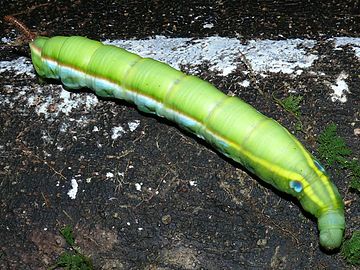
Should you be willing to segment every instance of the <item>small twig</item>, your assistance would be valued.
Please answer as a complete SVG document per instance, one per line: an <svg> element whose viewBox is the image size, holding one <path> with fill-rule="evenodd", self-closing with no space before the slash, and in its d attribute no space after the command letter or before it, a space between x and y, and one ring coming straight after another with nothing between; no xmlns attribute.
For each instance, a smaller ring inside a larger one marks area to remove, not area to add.
<svg viewBox="0 0 360 270"><path fill-rule="evenodd" d="M63 212L72 222L73 220L73 219L64 209Z"/></svg>
<svg viewBox="0 0 360 270"><path fill-rule="evenodd" d="M350 206L352 203L353 202L357 200L355 199L351 199L344 201L345 206Z"/></svg>
<svg viewBox="0 0 360 270"><path fill-rule="evenodd" d="M4 18L5 21L9 23L15 27L22 33L26 36L28 40L32 40L31 41L35 39L36 35L35 33L31 31L26 27L24 23L14 17L10 15L6 15Z"/></svg>
<svg viewBox="0 0 360 270"><path fill-rule="evenodd" d="M127 174L128 170L130 166L131 161L129 160L128 160L125 170L122 175L120 175L114 179L114 182L117 181L118 185L115 186L115 193L119 191L122 188L123 184L127 184L129 183L125 181L125 177Z"/></svg>
<svg viewBox="0 0 360 270"><path fill-rule="evenodd" d="M171 183L174 179L178 178L178 174L173 170L170 167L170 172L169 171L164 174L160 179L156 188L155 191L152 192L149 198L144 199L136 205L135 206L134 208L138 208L140 206L144 203L149 203L158 193L162 184L163 184L164 180L169 173L171 172L175 175L173 177L171 181Z"/></svg>
<svg viewBox="0 0 360 270"><path fill-rule="evenodd" d="M245 65L249 72L249 77L253 84L255 89L263 96L265 96L264 92L261 90L257 82L256 76L251 64L250 63L245 55L245 54L240 51L239 51L241 58L241 59Z"/></svg>
<svg viewBox="0 0 360 270"><path fill-rule="evenodd" d="M47 196L42 192L41 193L41 194L44 200L45 204L49 209L51 205L49 200Z"/></svg>
<svg viewBox="0 0 360 270"><path fill-rule="evenodd" d="M66 179L66 178L61 172L57 170L49 164L48 163L47 161L43 159L39 156L38 155L33 153L26 145L22 143L21 145L22 149L21 150L25 155L34 157L40 162L44 164L57 175L64 179Z"/></svg>

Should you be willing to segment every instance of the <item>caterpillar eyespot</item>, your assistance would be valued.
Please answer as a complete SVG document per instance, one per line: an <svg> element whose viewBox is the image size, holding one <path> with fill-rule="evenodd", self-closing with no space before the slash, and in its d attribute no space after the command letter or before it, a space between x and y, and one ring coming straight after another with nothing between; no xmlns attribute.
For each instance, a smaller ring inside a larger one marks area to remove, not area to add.
<svg viewBox="0 0 360 270"><path fill-rule="evenodd" d="M337 189L326 174L324 169L294 136L277 122L263 115L239 98L227 96L210 84L194 76L189 76L165 64L152 59L144 58L120 48L104 44L100 42L77 36L69 37L58 36L53 38L37 37L30 45L32 61L38 74L42 77L60 79L66 87L75 89L85 87L95 90L96 95L126 100L135 104L140 110L167 118L189 131L204 139L220 152L246 167L260 178L283 192L296 196L304 209L318 218L318 226L320 233L320 244L327 249L334 249L341 245L345 225L343 201Z"/></svg>
<svg viewBox="0 0 360 270"><path fill-rule="evenodd" d="M314 160L314 163L317 168L324 173L326 172L323 166L316 160Z"/></svg>
<svg viewBox="0 0 360 270"><path fill-rule="evenodd" d="M301 182L297 181L290 181L289 186L290 184L290 188L292 188L295 192L299 193L303 190L303 186L302 186Z"/></svg>

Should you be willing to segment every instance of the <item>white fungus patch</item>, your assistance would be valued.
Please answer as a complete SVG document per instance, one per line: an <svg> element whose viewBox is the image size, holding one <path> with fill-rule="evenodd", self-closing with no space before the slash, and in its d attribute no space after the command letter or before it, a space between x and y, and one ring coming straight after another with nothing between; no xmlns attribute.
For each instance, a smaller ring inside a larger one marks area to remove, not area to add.
<svg viewBox="0 0 360 270"><path fill-rule="evenodd" d="M107 172L106 175L107 178L113 178L114 176L115 175L111 172Z"/></svg>
<svg viewBox="0 0 360 270"><path fill-rule="evenodd" d="M135 183L135 187L137 191L141 191L142 183Z"/></svg>
<svg viewBox="0 0 360 270"><path fill-rule="evenodd" d="M316 44L316 40L300 39L289 39L287 40L281 40L277 41L271 40L251 40L248 46L246 46L243 52L245 56L250 63L254 71L259 73L268 72L276 73L280 72L290 74L299 69L304 69L309 68L318 57L319 56L307 52L304 48L310 49Z"/></svg>
<svg viewBox="0 0 360 270"><path fill-rule="evenodd" d="M135 121L128 122L128 126L130 131L132 132L136 130L140 124L140 120L133 120Z"/></svg>
<svg viewBox="0 0 360 270"><path fill-rule="evenodd" d="M123 127L119 126L117 127L113 127L111 131L112 131L112 133L111 137L114 141L115 140L120 137L122 137L122 135L126 133L126 132Z"/></svg>
<svg viewBox="0 0 360 270"><path fill-rule="evenodd" d="M67 195L72 199L75 199L78 191L78 184L76 180L77 179L71 179L71 186L72 188L68 191Z"/></svg>
<svg viewBox="0 0 360 270"><path fill-rule="evenodd" d="M333 102L338 101L344 103L347 101L347 97L346 94L349 93L349 89L347 84L345 80L346 79L348 78L348 74L344 73L346 72L341 72L337 78L336 80L336 84L329 84L329 85L334 92L331 95L331 99Z"/></svg>
<svg viewBox="0 0 360 270"><path fill-rule="evenodd" d="M43 86L38 89L34 89L28 94L27 103L28 106L35 106L35 112L39 115L43 115L45 119L49 119L50 120L56 117L61 113L68 115L74 110L80 108L87 110L89 110L93 107L98 103L98 98L94 95L88 94L84 94L72 93L68 91L63 89L62 85L47 85ZM84 116L82 120L85 120Z"/></svg>
<svg viewBox="0 0 360 270"><path fill-rule="evenodd" d="M25 107L34 107L35 112L39 115L42 115L45 119L52 120L61 113L68 115L75 109L91 110L98 102L98 98L94 95L86 94L73 93L66 90L60 85L43 84L42 86L29 83L29 86L19 86L15 88L10 84L6 95L0 95L0 106L4 106L5 103L8 108L18 107L17 108ZM11 61L0 61L0 75L5 72L11 72L14 78L21 77L25 77L32 78L36 75L30 60L24 57L20 57ZM6 89L7 85L3 85L4 89Z"/></svg>
<svg viewBox="0 0 360 270"><path fill-rule="evenodd" d="M7 37L2 37L1 40L2 43L9 43L13 40L11 38Z"/></svg>
<svg viewBox="0 0 360 270"><path fill-rule="evenodd" d="M59 129L60 132L66 133L68 128L69 128L69 124L64 122L62 122Z"/></svg>
<svg viewBox="0 0 360 270"><path fill-rule="evenodd" d="M97 104L98 100L96 96L94 95L87 94L84 96L80 97L79 94L68 92L70 91L64 90L63 87L59 93L60 102L57 103L57 105L58 111L64 113L65 115L69 115L73 110L82 106L89 108Z"/></svg>
<svg viewBox="0 0 360 270"><path fill-rule="evenodd" d="M190 180L189 183L190 186L197 186L197 182L192 180Z"/></svg>
<svg viewBox="0 0 360 270"><path fill-rule="evenodd" d="M250 81L249 80L245 80L241 82L238 84L244 87L246 87L250 86Z"/></svg>
<svg viewBox="0 0 360 270"><path fill-rule="evenodd" d="M7 71L12 72L13 72L15 77L20 76L35 77L35 72L30 59L25 57L20 57L11 61L0 61L0 74Z"/></svg>
<svg viewBox="0 0 360 270"><path fill-rule="evenodd" d="M353 50L355 51L355 55L359 58L360 58L360 38L352 37L336 37L332 39L330 39L334 41L336 50L337 49L342 49L341 47L345 46L350 45Z"/></svg>
<svg viewBox="0 0 360 270"><path fill-rule="evenodd" d="M203 25L203 28L206 29L210 29L214 27L214 24L212 23L207 23Z"/></svg>
<svg viewBox="0 0 360 270"><path fill-rule="evenodd" d="M177 69L184 65L190 65L195 66L200 65L206 62L210 64L210 69L215 70L225 76L234 71L238 65L242 64L241 54L245 55L255 72L261 73L266 72L281 72L289 74L294 72L297 69L302 69L310 67L318 56L307 52L304 48L311 48L316 44L315 40L304 39L272 40L250 40L246 45L236 38L216 37L209 37L201 39L181 38L167 38L163 36L157 36L153 38L144 40L117 40L111 41L107 40L103 43L119 46L142 56L143 57L150 57L168 64Z"/></svg>

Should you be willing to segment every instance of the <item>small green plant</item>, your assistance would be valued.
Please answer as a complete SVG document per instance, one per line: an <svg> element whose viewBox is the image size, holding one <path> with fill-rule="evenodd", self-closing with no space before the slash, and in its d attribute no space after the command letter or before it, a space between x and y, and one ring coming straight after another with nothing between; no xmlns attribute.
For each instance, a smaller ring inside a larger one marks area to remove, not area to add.
<svg viewBox="0 0 360 270"><path fill-rule="evenodd" d="M74 239L72 228L68 225L65 226L65 227L60 230L60 233L63 237L67 243L67 244L71 246L71 247L74 246L75 242L75 237Z"/></svg>
<svg viewBox="0 0 360 270"><path fill-rule="evenodd" d="M350 239L344 242L342 248L341 252L343 256L344 256L348 263L355 265L360 265L360 231L355 231Z"/></svg>
<svg viewBox="0 0 360 270"><path fill-rule="evenodd" d="M359 161L355 160L350 160L349 158L352 153L351 149L347 146L343 138L337 135L337 125L333 124L328 125L325 129L320 135L318 139L319 146L318 148L318 152L320 159L324 161L328 166L332 166L336 163L343 169L348 170L350 174L350 187L359 191L360 191L360 165Z"/></svg>
<svg viewBox="0 0 360 270"><path fill-rule="evenodd" d="M92 263L90 259L87 257L83 255L78 253L73 253L65 252L60 255L60 256L57 261L55 266L49 269L55 269L61 267L67 270L88 270L93 269Z"/></svg>
<svg viewBox="0 0 360 270"><path fill-rule="evenodd" d="M62 253L56 262L53 266L48 269L50 270L60 268L68 270L92 270L93 268L92 262L90 258L82 254L80 248L75 244L75 240L71 226L66 225L65 227L60 230L60 233L63 237L68 245L69 245L71 249L70 253L69 251Z"/></svg>
<svg viewBox="0 0 360 270"><path fill-rule="evenodd" d="M301 116L300 105L300 104L304 97L300 96L289 95L289 96L283 99L279 102L282 107L287 111L293 114L297 117L299 118Z"/></svg>
<svg viewBox="0 0 360 270"><path fill-rule="evenodd" d="M289 95L289 96L283 99L278 99L273 96L273 97L278 104L284 108L284 109L295 117L297 121L295 125L296 132L297 131L302 131L303 125L302 127L302 123L300 119L301 115L300 106L301 108L300 103L302 102L303 98L304 97L300 96Z"/></svg>
<svg viewBox="0 0 360 270"><path fill-rule="evenodd" d="M350 187L354 189L355 190L360 191L360 164L358 161L354 160L350 162L350 166L352 174L350 183Z"/></svg>
<svg viewBox="0 0 360 270"><path fill-rule="evenodd" d="M347 159L349 155L353 152L347 146L343 138L337 135L337 126L333 123L325 128L323 132L319 135L318 142L319 144L318 151L320 158L324 161L331 167L335 162L343 167L347 163Z"/></svg>

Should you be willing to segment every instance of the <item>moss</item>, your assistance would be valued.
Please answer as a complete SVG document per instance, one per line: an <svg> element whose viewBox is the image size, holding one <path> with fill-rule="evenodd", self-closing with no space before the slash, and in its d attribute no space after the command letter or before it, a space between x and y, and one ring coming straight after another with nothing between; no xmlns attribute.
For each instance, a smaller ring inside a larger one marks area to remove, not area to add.
<svg viewBox="0 0 360 270"><path fill-rule="evenodd" d="M351 160L350 156L352 153L351 149L347 146L344 139L337 134L337 126L332 123L325 128L323 132L319 135L318 142L318 153L320 158L329 166L336 164L340 166L342 170L346 170L349 172L350 182L350 187L360 192L360 164L358 160Z"/></svg>
<svg viewBox="0 0 360 270"><path fill-rule="evenodd" d="M83 254L78 246L76 246L72 228L67 225L59 231L61 235L62 235L66 242L70 247L71 251L66 251L61 254L54 265L49 268L49 270L60 268L68 270L90 270L94 269L91 259Z"/></svg>
<svg viewBox="0 0 360 270"><path fill-rule="evenodd" d="M324 161L331 167L336 162L343 166L346 162L348 157L352 152L347 146L343 138L337 135L337 125L333 124L328 125L320 135L318 139L319 146L318 151L320 158Z"/></svg>
<svg viewBox="0 0 360 270"><path fill-rule="evenodd" d="M303 128L301 120L300 121L301 116L300 105L304 97L300 96L289 95L289 96L283 99L278 99L273 96L273 97L278 104L284 108L284 109L295 117L297 121L295 124L295 127L296 131L302 131L302 127Z"/></svg>
<svg viewBox="0 0 360 270"><path fill-rule="evenodd" d="M291 95L281 100L280 101L280 105L287 111L293 114L298 117L302 116L301 115L300 106L300 104L303 99L303 97L301 96L297 96Z"/></svg>
<svg viewBox="0 0 360 270"><path fill-rule="evenodd" d="M360 265L360 231L355 231L350 239L344 242L341 252L347 262L353 265Z"/></svg>

